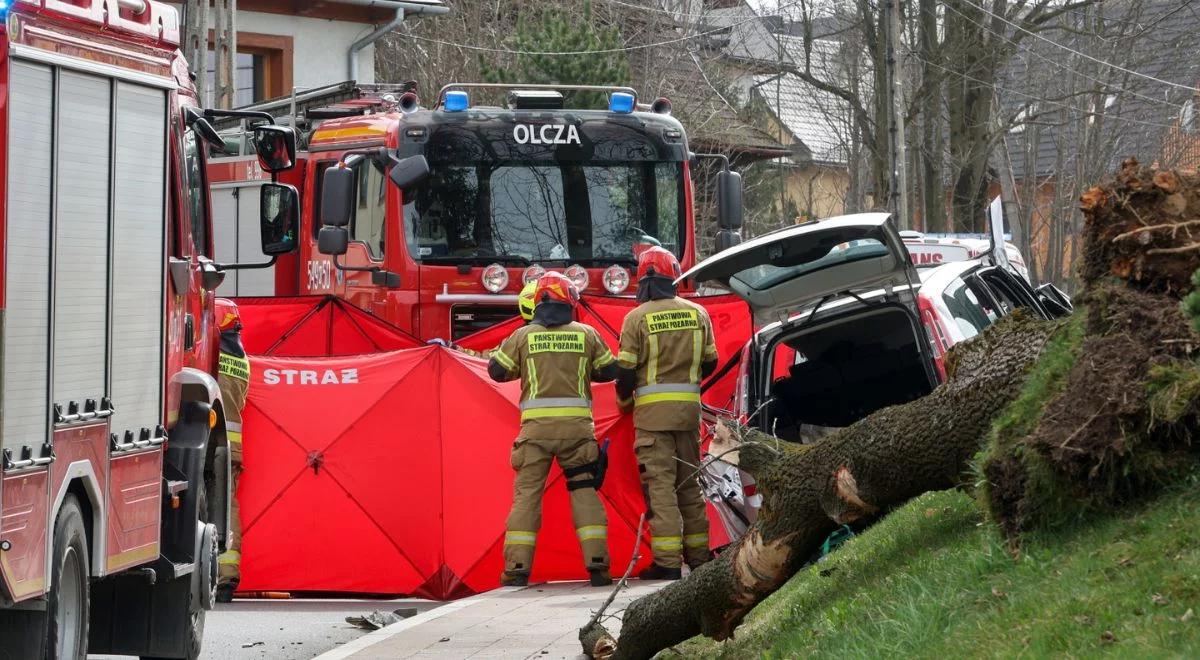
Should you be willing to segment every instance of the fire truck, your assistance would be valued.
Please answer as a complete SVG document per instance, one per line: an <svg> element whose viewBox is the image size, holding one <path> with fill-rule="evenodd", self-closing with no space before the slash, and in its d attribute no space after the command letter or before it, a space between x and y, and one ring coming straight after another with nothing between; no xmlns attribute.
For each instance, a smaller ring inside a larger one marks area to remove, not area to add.
<svg viewBox="0 0 1200 660"><path fill-rule="evenodd" d="M422 107L413 82L403 86L367 86L346 82L247 107L297 127L302 145L298 168L282 176L301 191L302 210L296 253L266 262L272 270L240 273L225 283L227 295L331 295L343 298L421 338L457 339L515 316L516 295L524 283L551 269L563 271L587 295L631 295L636 291L635 256L642 246L660 245L677 254L685 269L695 263L697 252L691 175L698 157L689 152L686 135L666 98L643 104L631 88L569 85L503 85L457 82L440 89L429 108ZM229 220L218 228L218 251L233 260L262 259L253 247L254 187L267 180L255 157L236 153L227 158L214 158L210 166L215 203ZM742 180L725 162L717 176L719 249L740 241ZM600 107L568 107L568 100L579 93L601 100ZM472 103L485 94L504 101L493 106ZM239 128L227 125L230 145L237 145Z"/></svg>
<svg viewBox="0 0 1200 660"><path fill-rule="evenodd" d="M88 651L186 659L199 656L206 610L213 607L217 556L224 544L229 497L223 409L215 377L216 345L213 299L224 272L212 259L212 226L205 154L209 144L223 144L197 105L188 67L179 52L179 18L175 8L154 0L0 0L0 245L0 629L0 658L82 658ZM264 223L276 243L286 231L296 192L285 186L263 186ZM294 140L283 127L263 126L258 139L266 151L285 154ZM287 165L267 159L266 167Z"/></svg>

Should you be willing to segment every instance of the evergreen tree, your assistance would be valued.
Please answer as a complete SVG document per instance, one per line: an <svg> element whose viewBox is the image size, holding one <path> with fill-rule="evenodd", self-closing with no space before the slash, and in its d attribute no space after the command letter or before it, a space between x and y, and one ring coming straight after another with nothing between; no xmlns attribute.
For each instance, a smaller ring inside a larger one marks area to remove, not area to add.
<svg viewBox="0 0 1200 660"><path fill-rule="evenodd" d="M480 70L485 81L499 83L630 85L630 67L623 51L610 53L566 56L516 54L508 64L491 62L480 57ZM585 0L580 13L555 7L535 11L532 16L525 14L519 18L516 32L505 44L509 50L526 52L592 52L623 48L623 43L618 28L597 26L593 19L590 0ZM570 106L583 108L605 107L607 98L605 94L581 92L567 95Z"/></svg>

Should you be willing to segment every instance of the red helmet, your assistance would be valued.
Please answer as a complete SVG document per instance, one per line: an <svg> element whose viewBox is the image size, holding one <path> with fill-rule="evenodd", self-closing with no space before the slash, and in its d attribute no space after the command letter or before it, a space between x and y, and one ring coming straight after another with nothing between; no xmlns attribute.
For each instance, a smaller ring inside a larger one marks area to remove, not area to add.
<svg viewBox="0 0 1200 660"><path fill-rule="evenodd" d="M580 297L578 289L565 275L551 270L537 280L537 286L534 299L539 303L547 301L554 301L567 303L573 307L578 303Z"/></svg>
<svg viewBox="0 0 1200 660"><path fill-rule="evenodd" d="M226 298L217 298L215 301L215 310L217 323L219 331L223 332L231 329L240 324L240 315L236 303Z"/></svg>
<svg viewBox="0 0 1200 660"><path fill-rule="evenodd" d="M682 272L678 259L669 251L661 247L654 246L646 249L638 255L638 264L637 277L640 279L647 276L656 275L674 280L681 276Z"/></svg>

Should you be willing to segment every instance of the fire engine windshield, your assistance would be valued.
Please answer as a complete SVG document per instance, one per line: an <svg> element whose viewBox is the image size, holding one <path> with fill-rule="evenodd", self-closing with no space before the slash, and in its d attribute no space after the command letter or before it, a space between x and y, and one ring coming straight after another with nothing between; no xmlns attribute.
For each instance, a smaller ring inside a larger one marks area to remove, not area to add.
<svg viewBox="0 0 1200 660"><path fill-rule="evenodd" d="M680 256L685 222L682 162L626 162L622 163L572 162L522 163L494 161L469 165L434 165L430 176L408 193L404 211L410 251L416 259L431 262L452 262L494 257L522 262L569 261L581 263L633 262L633 244L653 240Z"/></svg>

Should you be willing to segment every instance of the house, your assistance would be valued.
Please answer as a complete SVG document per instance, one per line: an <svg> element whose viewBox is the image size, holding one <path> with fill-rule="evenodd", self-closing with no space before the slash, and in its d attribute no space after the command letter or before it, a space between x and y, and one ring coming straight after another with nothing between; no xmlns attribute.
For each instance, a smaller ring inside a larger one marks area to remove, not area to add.
<svg viewBox="0 0 1200 660"><path fill-rule="evenodd" d="M295 89L306 89L348 80L366 83L375 83L375 40L398 26L406 15L445 13L449 9L438 0L239 0L233 20L236 53L234 79L235 89L234 108L289 94ZM211 104L215 78L214 31L217 8L212 7L203 24L208 30L207 76L201 85L205 91L205 104ZM192 20L185 14L209 0L189 0L183 3L184 26Z"/></svg>

